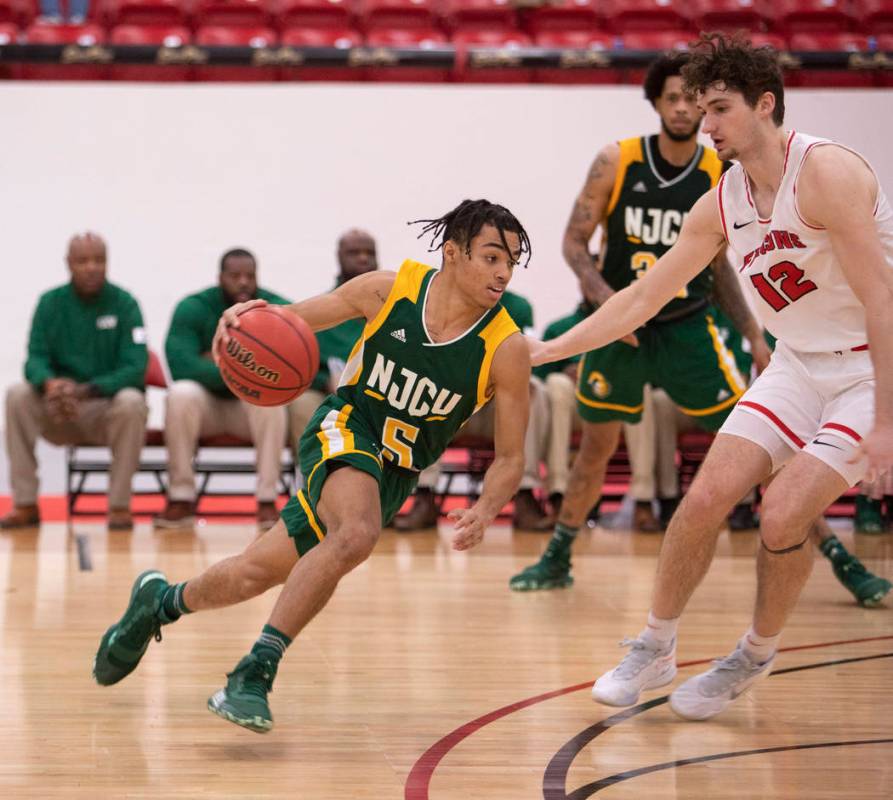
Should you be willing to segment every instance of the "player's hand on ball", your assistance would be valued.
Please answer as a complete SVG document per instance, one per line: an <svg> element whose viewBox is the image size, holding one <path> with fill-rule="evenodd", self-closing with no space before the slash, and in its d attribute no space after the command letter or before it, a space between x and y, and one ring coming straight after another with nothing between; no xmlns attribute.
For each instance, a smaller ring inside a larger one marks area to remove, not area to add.
<svg viewBox="0 0 893 800"><path fill-rule="evenodd" d="M461 551L469 549L477 545L482 540L489 521L482 518L479 511L474 508L468 509L455 509L449 512L447 517L456 524L453 539L453 549Z"/></svg>
<svg viewBox="0 0 893 800"><path fill-rule="evenodd" d="M868 460L865 480L869 482L875 482L893 469L893 425L876 426L863 440L859 449L848 463L855 463L864 457Z"/></svg>
<svg viewBox="0 0 893 800"><path fill-rule="evenodd" d="M267 301L262 299L253 299L248 301L235 304L225 310L219 320L213 341L211 350L214 361L219 367L219 351L226 346L230 338L227 332L227 327L240 327L238 316L251 309L268 305Z"/></svg>

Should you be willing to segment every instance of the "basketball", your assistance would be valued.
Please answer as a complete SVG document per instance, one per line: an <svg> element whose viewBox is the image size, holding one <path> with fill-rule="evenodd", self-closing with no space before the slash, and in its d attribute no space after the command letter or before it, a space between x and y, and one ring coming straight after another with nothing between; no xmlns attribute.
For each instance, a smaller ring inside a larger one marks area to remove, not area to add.
<svg viewBox="0 0 893 800"><path fill-rule="evenodd" d="M220 352L219 368L223 380L236 396L257 406L277 406L290 402L309 388L318 371L320 356L316 337L306 322L296 315L273 304L251 309L239 316L240 328L229 327L229 342Z"/></svg>

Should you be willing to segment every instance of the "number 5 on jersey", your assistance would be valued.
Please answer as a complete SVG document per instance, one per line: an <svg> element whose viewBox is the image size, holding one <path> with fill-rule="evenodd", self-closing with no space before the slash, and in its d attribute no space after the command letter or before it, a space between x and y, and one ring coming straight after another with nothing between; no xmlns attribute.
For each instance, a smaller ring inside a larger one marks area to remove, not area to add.
<svg viewBox="0 0 893 800"><path fill-rule="evenodd" d="M392 462L396 460L396 465L405 469L413 469L412 445L416 440L419 432L419 428L392 417L386 417L383 430L382 441L384 447L383 456Z"/></svg>

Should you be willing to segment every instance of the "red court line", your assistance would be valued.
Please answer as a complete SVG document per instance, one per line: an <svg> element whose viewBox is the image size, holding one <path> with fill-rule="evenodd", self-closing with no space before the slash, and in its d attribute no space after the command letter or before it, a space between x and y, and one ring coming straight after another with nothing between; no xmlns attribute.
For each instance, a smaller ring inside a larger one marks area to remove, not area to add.
<svg viewBox="0 0 893 800"><path fill-rule="evenodd" d="M429 787L434 771L447 754L461 742L489 724L515 712L553 698L572 693L592 686L593 680L556 690L519 701L493 711L469 722L452 731L427 749L414 764L409 774L405 785L404 800L429 800ZM893 636L888 635L779 648L779 652L791 652L851 644L890 640ZM680 662L677 666L681 668L709 663L715 659L710 658Z"/></svg>

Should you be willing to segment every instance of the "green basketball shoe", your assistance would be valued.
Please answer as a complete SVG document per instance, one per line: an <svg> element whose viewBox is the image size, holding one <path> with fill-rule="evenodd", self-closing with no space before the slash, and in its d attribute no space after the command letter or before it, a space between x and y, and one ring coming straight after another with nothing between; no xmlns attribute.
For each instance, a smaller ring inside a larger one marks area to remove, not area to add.
<svg viewBox="0 0 893 800"><path fill-rule="evenodd" d="M849 555L848 558L837 561L832 561L832 567L835 575L843 586L852 593L860 605L867 608L878 606L893 586L890 581L870 573L856 556Z"/></svg>
<svg viewBox="0 0 893 800"><path fill-rule="evenodd" d="M251 653L241 659L233 671L227 674L227 685L210 697L206 705L210 711L229 721L258 733L268 733L273 727L273 719L267 700L267 695L272 689L272 683L277 671L277 664Z"/></svg>
<svg viewBox="0 0 893 800"><path fill-rule="evenodd" d="M855 530L860 533L875 534L884 533L885 527L882 510L882 502L860 494L856 497L854 520Z"/></svg>
<svg viewBox="0 0 893 800"><path fill-rule="evenodd" d="M161 640L160 628L164 621L160 613L162 596L169 584L163 573L153 570L142 573L135 579L129 603L122 618L108 629L102 639L94 659L93 672L94 679L101 685L111 685L120 681L135 669L152 639Z"/></svg>
<svg viewBox="0 0 893 800"><path fill-rule="evenodd" d="M571 563L569 551L554 546L550 543L540 560L510 579L510 589L517 591L534 591L556 589L570 587L573 583L573 578L570 573Z"/></svg>

